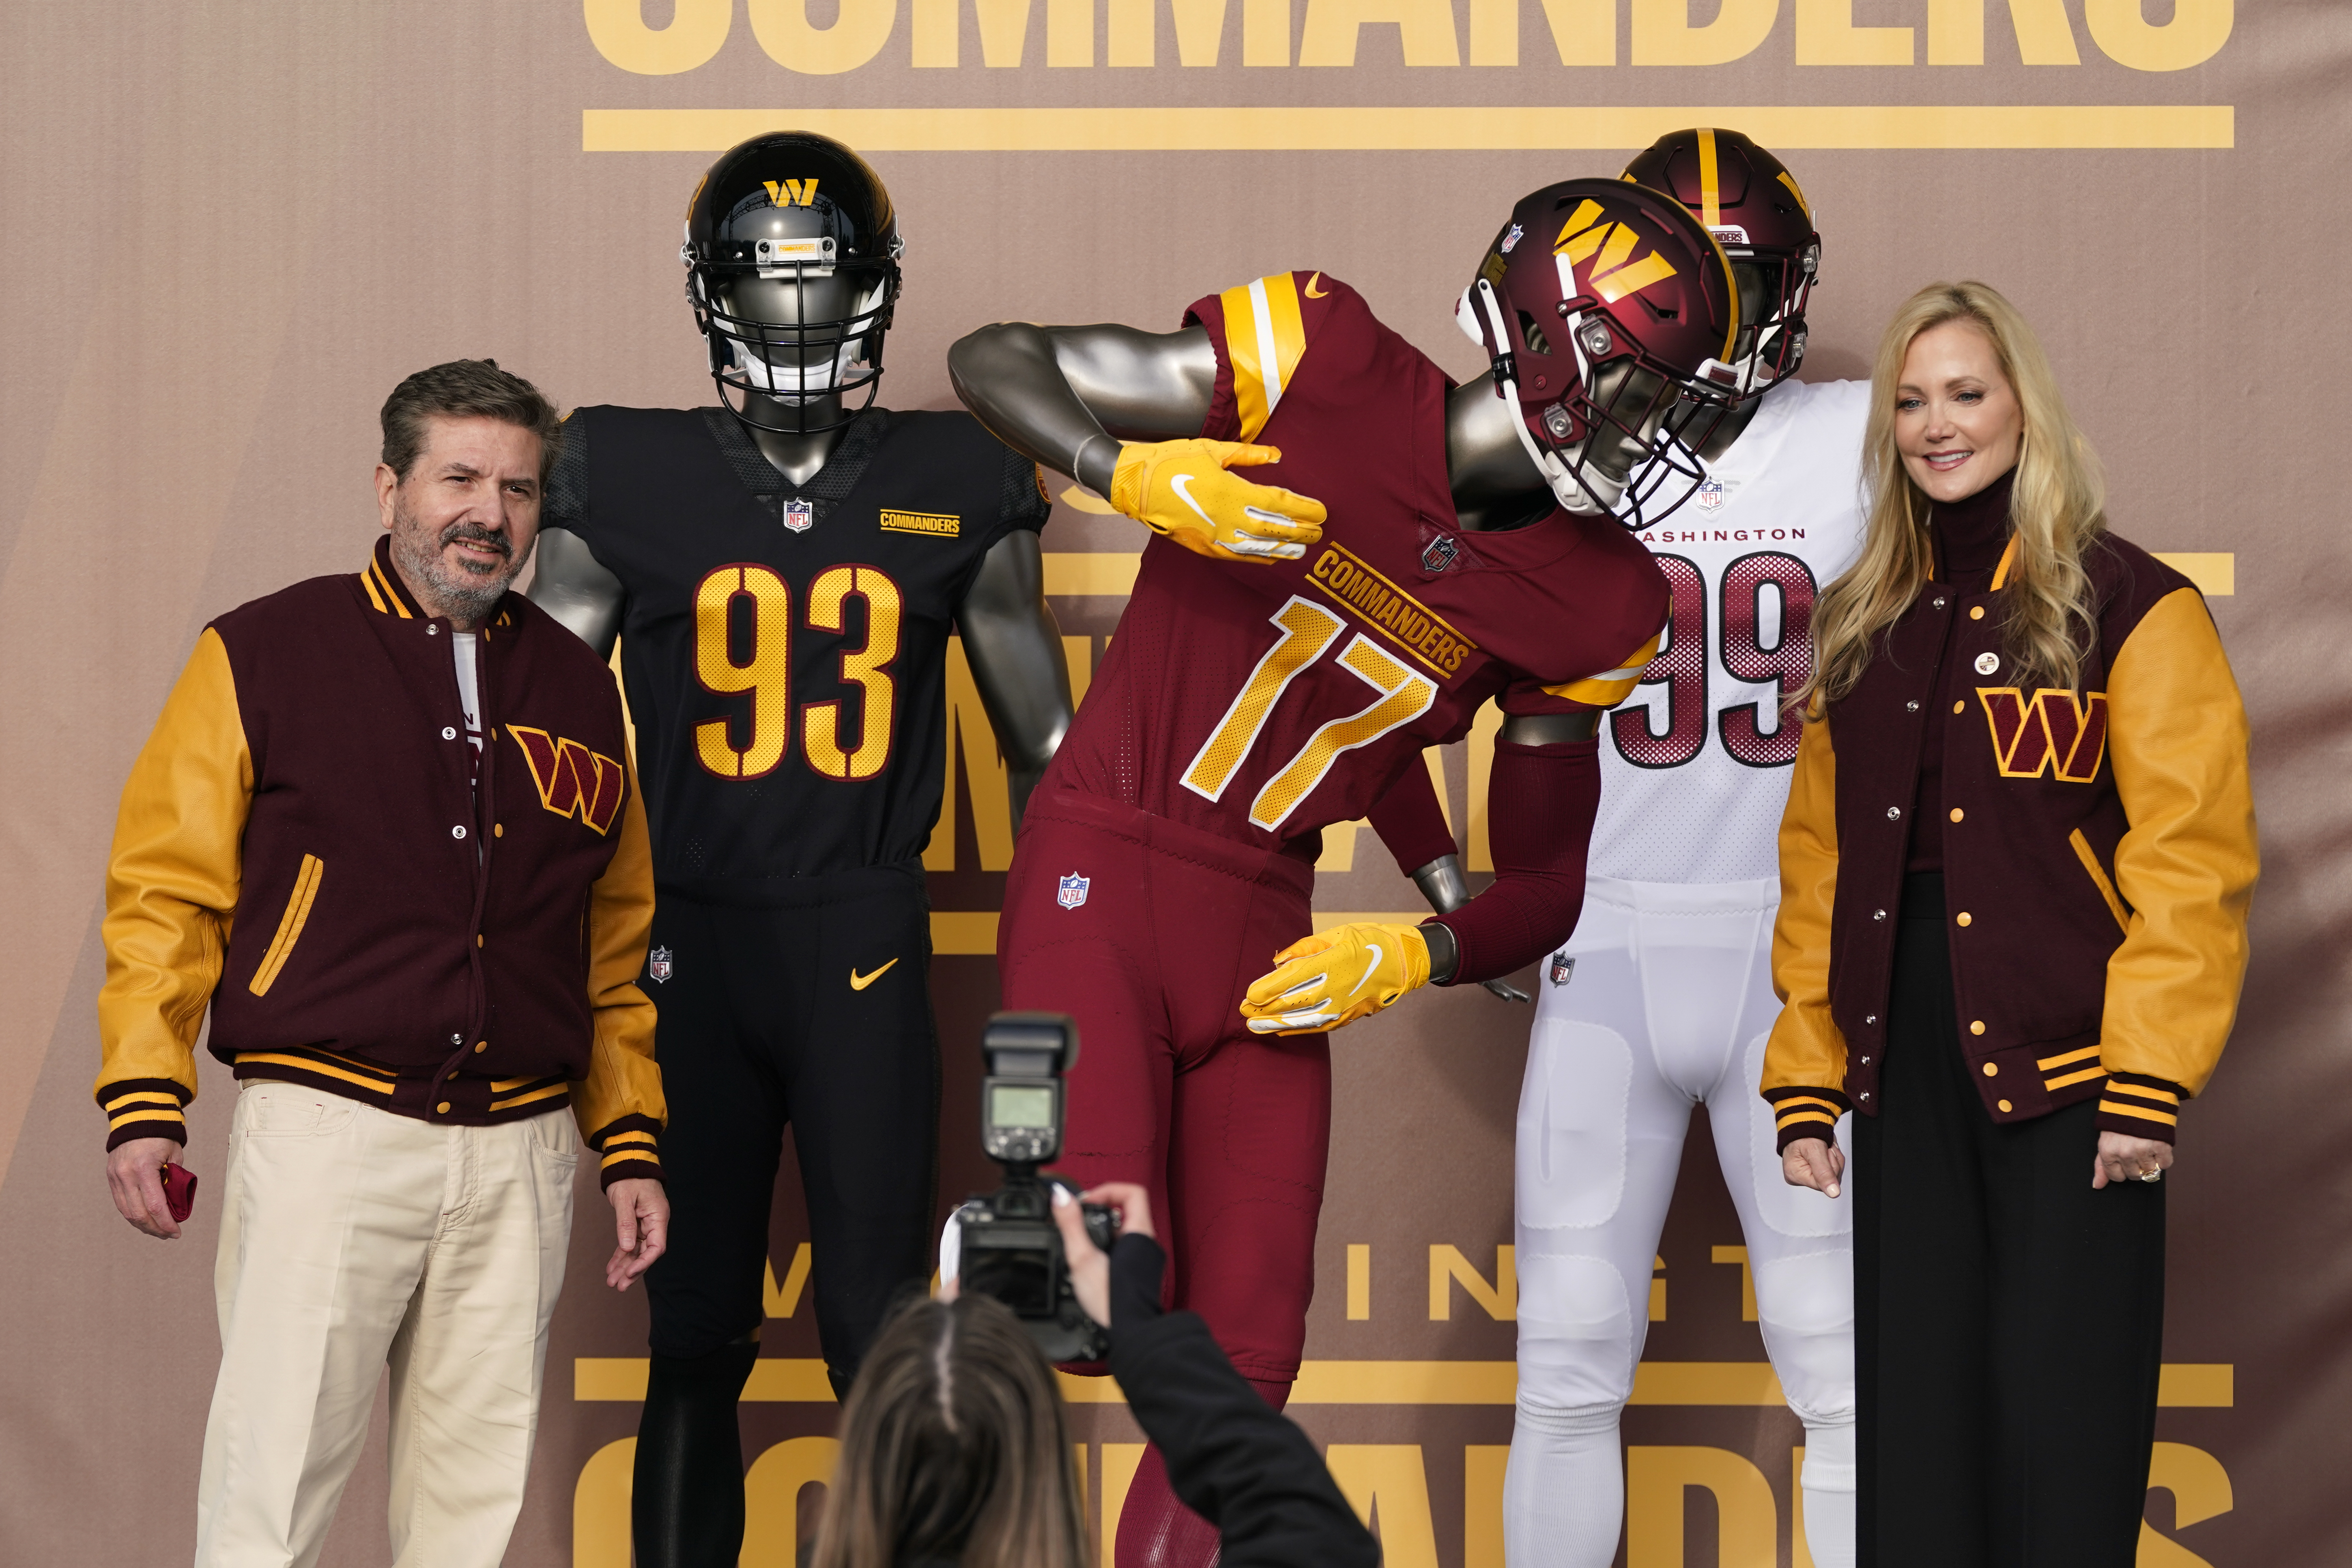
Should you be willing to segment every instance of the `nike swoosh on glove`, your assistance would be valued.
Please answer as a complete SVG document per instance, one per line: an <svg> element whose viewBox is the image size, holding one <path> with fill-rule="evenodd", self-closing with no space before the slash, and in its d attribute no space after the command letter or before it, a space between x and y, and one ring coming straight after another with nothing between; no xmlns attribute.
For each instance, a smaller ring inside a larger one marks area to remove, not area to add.
<svg viewBox="0 0 2352 1568"><path fill-rule="evenodd" d="M1276 955L1276 968L1251 984L1240 1011L1253 1031L1266 1034L1308 1033L1343 1026L1387 1007L1412 990L1427 984L1431 969L1425 941L1417 926L1365 921L1349 923L1308 936Z"/></svg>
<svg viewBox="0 0 2352 1568"><path fill-rule="evenodd" d="M1154 443L1124 444L1107 500L1118 510L1201 555L1214 559L1296 560L1318 539L1328 515L1323 503L1283 489L1257 484L1226 471L1231 467L1279 462L1280 451L1271 447L1191 438Z"/></svg>

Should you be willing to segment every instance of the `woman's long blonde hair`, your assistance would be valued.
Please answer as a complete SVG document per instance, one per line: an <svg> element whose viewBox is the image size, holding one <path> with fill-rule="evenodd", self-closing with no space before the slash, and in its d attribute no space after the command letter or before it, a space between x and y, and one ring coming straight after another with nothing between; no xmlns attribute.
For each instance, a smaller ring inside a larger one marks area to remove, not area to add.
<svg viewBox="0 0 2352 1568"><path fill-rule="evenodd" d="M842 1415L842 1446L812 1558L812 1568L899 1568L927 1561L978 1568L1087 1568L1089 1557L1063 1403L1052 1369L1008 1308L974 1292L950 1303L919 1300L899 1311L883 1329L861 1365Z"/></svg>
<svg viewBox="0 0 2352 1568"><path fill-rule="evenodd" d="M1813 677L1791 705L1817 716L1823 701L1849 694L1871 661L1884 633L1908 609L1929 577L1932 557L1927 526L1930 502L1909 478L1895 444L1896 391L1909 350L1920 334L1952 321L1968 321L1985 333L2021 405L2022 435L2011 502L2011 525L2018 544L2002 595L2002 642L2013 680L2075 688L2095 631L2095 604L2084 554L2105 531L2103 480L2095 457L2074 425L2037 336L2012 303L1984 282L1930 284L1904 302L1886 329L1876 353L1864 451L1864 483L1870 502L1864 542L1857 563L1826 589L1811 620L1816 649Z"/></svg>

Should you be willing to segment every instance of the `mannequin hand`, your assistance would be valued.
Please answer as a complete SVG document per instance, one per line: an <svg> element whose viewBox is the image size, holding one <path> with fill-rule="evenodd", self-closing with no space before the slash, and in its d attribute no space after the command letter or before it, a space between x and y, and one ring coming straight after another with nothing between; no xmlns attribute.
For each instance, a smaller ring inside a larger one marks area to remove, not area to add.
<svg viewBox="0 0 2352 1568"><path fill-rule="evenodd" d="M1154 443L1127 443L1122 448L1107 498L1115 509L1199 554L1213 559L1297 560L1317 541L1328 514L1322 503L1279 488L1258 485L1226 472L1229 467L1279 462L1279 450L1267 447L1192 438Z"/></svg>
<svg viewBox="0 0 2352 1568"><path fill-rule="evenodd" d="M2158 1172L2158 1178L2175 1163L2173 1146L2161 1141L2144 1139L2111 1131L2101 1131L2095 1161L2092 1186L2096 1191L2112 1183L2147 1179L2146 1172Z"/></svg>
<svg viewBox="0 0 2352 1568"><path fill-rule="evenodd" d="M1499 999L1523 1004L1530 1003L1531 999L1528 994L1500 979L1495 979L1480 983L1483 988Z"/></svg>
<svg viewBox="0 0 2352 1568"><path fill-rule="evenodd" d="M1276 968L1251 984L1240 1011L1254 1032L1277 1034L1310 1033L1342 1026L1382 1009L1429 981L1430 966L1426 942L1416 926L1357 921L1308 936L1275 955Z"/></svg>
<svg viewBox="0 0 2352 1568"><path fill-rule="evenodd" d="M1839 1195L1840 1181L1845 1162L1843 1152L1830 1142L1815 1137L1793 1141L1783 1152L1784 1179L1790 1185L1814 1188L1832 1199Z"/></svg>

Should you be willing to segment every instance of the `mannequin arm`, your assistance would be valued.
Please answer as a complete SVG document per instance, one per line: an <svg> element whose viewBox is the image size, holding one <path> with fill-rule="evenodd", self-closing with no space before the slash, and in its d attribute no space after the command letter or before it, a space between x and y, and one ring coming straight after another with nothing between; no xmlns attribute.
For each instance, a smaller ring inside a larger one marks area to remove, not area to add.
<svg viewBox="0 0 2352 1568"><path fill-rule="evenodd" d="M1037 533L1023 528L1008 534L991 548L956 615L968 662L1008 766L1013 821L1017 833L1029 798L1070 723L1074 705L1057 624L1042 591L1042 550Z"/></svg>
<svg viewBox="0 0 2352 1568"><path fill-rule="evenodd" d="M1215 386L1216 357L1206 330L1196 326L1160 335L1115 324L1064 327L1007 321L982 328L952 345L948 363L955 392L985 427L1013 449L1108 496L1122 436L1152 439L1197 437L1207 418Z"/></svg>
<svg viewBox="0 0 2352 1568"><path fill-rule="evenodd" d="M541 530L537 544L537 571L525 595L609 660L618 635L626 595L620 580L595 560L585 542L569 530L551 527Z"/></svg>

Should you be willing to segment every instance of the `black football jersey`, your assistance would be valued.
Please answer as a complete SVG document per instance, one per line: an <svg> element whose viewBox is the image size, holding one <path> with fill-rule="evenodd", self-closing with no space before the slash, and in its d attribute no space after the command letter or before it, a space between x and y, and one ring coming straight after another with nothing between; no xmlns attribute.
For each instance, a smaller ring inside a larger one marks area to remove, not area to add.
<svg viewBox="0 0 2352 1568"><path fill-rule="evenodd" d="M955 615L990 548L1013 529L1039 529L1049 509L1035 469L963 413L867 410L845 431L824 468L797 488L776 470L723 409L639 409L604 405L573 412L549 487L545 522L574 531L626 589L619 651L659 883L677 891L758 902L761 882L917 858L939 812L944 779L944 658Z"/></svg>

